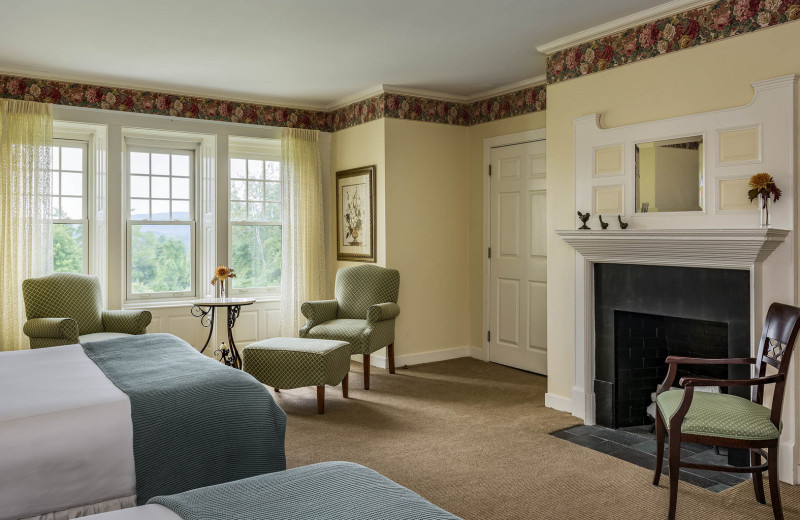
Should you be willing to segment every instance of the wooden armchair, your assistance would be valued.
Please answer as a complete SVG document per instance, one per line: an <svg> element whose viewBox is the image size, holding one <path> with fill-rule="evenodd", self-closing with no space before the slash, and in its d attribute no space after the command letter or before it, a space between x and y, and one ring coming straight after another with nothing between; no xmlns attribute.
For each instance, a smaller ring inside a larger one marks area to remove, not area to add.
<svg viewBox="0 0 800 520"><path fill-rule="evenodd" d="M668 464L670 484L669 520L675 520L680 467L726 472L752 473L756 500L766 504L762 476L763 471L768 471L772 508L776 520L783 519L777 470L782 407L788 368L800 325L800 308L773 302L768 311L756 358L716 359L691 358L670 356L666 361L669 365L668 374L658 391L656 427L657 437L657 460L653 485L659 485L664 451L665 434L669 434L669 460ZM749 449L751 456L751 467L719 466L682 462L680 458L680 446L683 441L709 445ZM727 379L681 378L679 385L684 389L670 390L676 376L677 367L682 364L727 364L754 365L757 376L750 379L731 380ZM751 400L728 394L694 392L695 386L752 386ZM764 387L768 384L775 384L771 408L763 407ZM767 365L777 368L777 373L766 376ZM762 457L768 461L762 464Z"/></svg>

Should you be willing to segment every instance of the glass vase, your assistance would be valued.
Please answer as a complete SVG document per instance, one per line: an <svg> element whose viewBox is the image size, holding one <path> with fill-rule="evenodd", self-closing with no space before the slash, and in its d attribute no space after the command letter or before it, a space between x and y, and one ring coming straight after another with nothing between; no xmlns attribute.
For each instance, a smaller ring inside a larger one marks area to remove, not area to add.
<svg viewBox="0 0 800 520"><path fill-rule="evenodd" d="M759 194L758 198L759 202L760 210L760 227L765 229L771 227L770 214L770 209L771 201L768 194Z"/></svg>

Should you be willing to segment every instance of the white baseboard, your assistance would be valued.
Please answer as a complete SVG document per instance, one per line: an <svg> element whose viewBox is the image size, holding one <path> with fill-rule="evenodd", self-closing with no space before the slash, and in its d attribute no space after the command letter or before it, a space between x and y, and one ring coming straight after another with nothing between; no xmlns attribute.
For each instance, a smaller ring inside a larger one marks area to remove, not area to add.
<svg viewBox="0 0 800 520"><path fill-rule="evenodd" d="M470 354L469 356L476 359L483 361L487 361L483 349L479 347L469 347Z"/></svg>
<svg viewBox="0 0 800 520"><path fill-rule="evenodd" d="M411 366L421 364L448 360L466 357L471 357L482 358L482 350L471 347L465 346L413 354L403 355L395 355L395 367L401 367L405 365ZM388 368L388 363L385 349L381 349L370 356L370 365L375 367L384 369ZM362 362L363 360L362 355L355 355L351 357L353 361ZM478 355L474 355L473 351L477 351Z"/></svg>
<svg viewBox="0 0 800 520"><path fill-rule="evenodd" d="M571 412L573 411L571 398L570 399L553 394L547 393L545 395L545 406L559 411L566 412Z"/></svg>
<svg viewBox="0 0 800 520"><path fill-rule="evenodd" d="M791 441L780 443L778 464L779 470L779 480L793 485L798 484L796 468L795 443Z"/></svg>

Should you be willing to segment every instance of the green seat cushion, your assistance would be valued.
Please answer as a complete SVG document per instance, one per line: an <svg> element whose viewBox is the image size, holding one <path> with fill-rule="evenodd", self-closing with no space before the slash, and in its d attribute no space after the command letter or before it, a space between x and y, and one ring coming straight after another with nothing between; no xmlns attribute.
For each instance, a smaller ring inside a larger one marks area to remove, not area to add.
<svg viewBox="0 0 800 520"><path fill-rule="evenodd" d="M313 327L307 334L307 338L328 339L347 342L355 347L362 343L367 323L366 319L334 319ZM354 347L353 353L359 353Z"/></svg>
<svg viewBox="0 0 800 520"><path fill-rule="evenodd" d="M338 385L349 371L350 363L350 347L348 343L341 341L298 338L272 338L250 344L242 350L243 370L250 374L263 384L281 389L289 389L309 386Z"/></svg>
<svg viewBox="0 0 800 520"><path fill-rule="evenodd" d="M130 336L130 334L110 332L100 332L98 333L85 334L79 336L79 342L82 343L93 342Z"/></svg>
<svg viewBox="0 0 800 520"><path fill-rule="evenodd" d="M711 436L743 440L771 440L779 437L780 432L770 420L770 409L746 399L734 395L703 392L695 392L691 405L680 428L683 434ZM671 390L658 395L657 404L669 428L669 419L679 408L684 394L684 390Z"/></svg>

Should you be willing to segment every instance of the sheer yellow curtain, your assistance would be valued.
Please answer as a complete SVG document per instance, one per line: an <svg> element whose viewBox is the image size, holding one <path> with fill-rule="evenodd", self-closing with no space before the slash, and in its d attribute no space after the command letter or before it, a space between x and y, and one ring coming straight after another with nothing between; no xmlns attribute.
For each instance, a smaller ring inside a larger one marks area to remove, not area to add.
<svg viewBox="0 0 800 520"><path fill-rule="evenodd" d="M283 130L281 167L285 192L281 292L281 336L295 337L304 321L300 308L303 302L325 299L326 293L325 252L323 224L322 174L319 146L319 131L289 128Z"/></svg>
<svg viewBox="0 0 800 520"><path fill-rule="evenodd" d="M1 99L0 104L0 296L0 350L16 350L28 348L28 341L22 332L25 316L21 285L24 279L46 274L52 270L51 158L52 142L52 105L33 102Z"/></svg>

